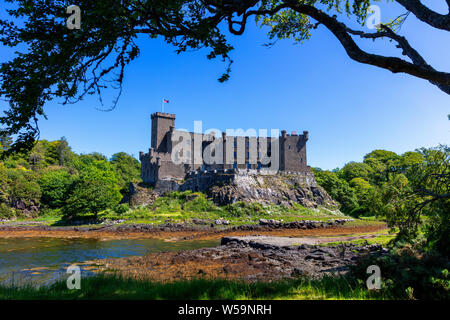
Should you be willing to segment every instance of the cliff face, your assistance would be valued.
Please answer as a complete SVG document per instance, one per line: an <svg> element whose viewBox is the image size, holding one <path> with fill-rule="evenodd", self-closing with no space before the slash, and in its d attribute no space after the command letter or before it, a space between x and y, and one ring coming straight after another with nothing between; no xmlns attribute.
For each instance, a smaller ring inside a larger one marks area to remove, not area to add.
<svg viewBox="0 0 450 320"><path fill-rule="evenodd" d="M283 205L289 208L294 203L298 203L305 207L313 208L319 206L323 206L333 210L338 210L338 203L332 200L323 188L317 185L313 174L309 173L295 173L261 174L255 171L249 171L227 170L229 171L211 172L201 172L187 176L185 180L181 181L169 180L161 180L157 182L154 189L150 190L149 189L135 186L131 187L130 204L133 206L153 203L157 196L172 191L183 191L188 190L205 192L209 198L211 198L216 205L225 205L234 203L238 201L249 202L256 202L267 204Z"/></svg>
<svg viewBox="0 0 450 320"><path fill-rule="evenodd" d="M294 203L298 203L305 207L316 207L319 205L327 207L334 210L338 209L338 204L328 195L324 189L317 185L313 175L309 173L303 174L286 174L282 173L274 175L263 175L248 173L240 173L234 175L234 179L231 183L211 186L207 191L208 196L212 198L215 203L219 205L224 205L238 201L251 202L258 202L266 204L270 204L283 205L289 207Z"/></svg>

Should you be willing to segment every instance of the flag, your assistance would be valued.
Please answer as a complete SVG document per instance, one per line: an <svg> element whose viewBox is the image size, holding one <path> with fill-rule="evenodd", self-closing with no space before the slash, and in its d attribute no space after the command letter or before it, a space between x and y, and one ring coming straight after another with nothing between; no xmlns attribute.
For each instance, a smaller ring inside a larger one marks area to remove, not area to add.
<svg viewBox="0 0 450 320"><path fill-rule="evenodd" d="M163 99L163 103L169 103L169 100L165 99Z"/></svg>

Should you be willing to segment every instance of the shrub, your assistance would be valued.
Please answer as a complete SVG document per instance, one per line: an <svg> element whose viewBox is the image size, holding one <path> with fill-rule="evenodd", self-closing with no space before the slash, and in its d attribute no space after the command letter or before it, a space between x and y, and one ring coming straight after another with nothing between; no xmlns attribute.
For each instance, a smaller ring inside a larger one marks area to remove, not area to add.
<svg viewBox="0 0 450 320"><path fill-rule="evenodd" d="M123 203L116 205L113 209L114 212L120 215L124 214L125 213L130 209L128 204L126 203Z"/></svg>
<svg viewBox="0 0 450 320"><path fill-rule="evenodd" d="M205 212L217 210L217 208L210 200L206 199L205 195L203 194L196 194L196 196L191 200L187 200L182 206L184 211L199 212Z"/></svg>
<svg viewBox="0 0 450 320"><path fill-rule="evenodd" d="M446 300L450 299L450 276L447 268L449 263L448 258L436 252L424 252L418 249L422 244L411 245L398 243L388 256L373 255L365 257L356 266L352 267L351 275L360 279L367 279L366 269L370 265L375 265L380 266L382 282L382 290L390 291L395 296L405 299L433 299Z"/></svg>
<svg viewBox="0 0 450 320"><path fill-rule="evenodd" d="M15 216L15 211L4 203L0 203L0 218L5 219L9 219Z"/></svg>
<svg viewBox="0 0 450 320"><path fill-rule="evenodd" d="M254 202L256 203L248 203L240 201L233 204L227 205L225 208L225 212L228 212L229 215L234 217L251 216L256 216L264 214L267 212L266 208L260 203Z"/></svg>

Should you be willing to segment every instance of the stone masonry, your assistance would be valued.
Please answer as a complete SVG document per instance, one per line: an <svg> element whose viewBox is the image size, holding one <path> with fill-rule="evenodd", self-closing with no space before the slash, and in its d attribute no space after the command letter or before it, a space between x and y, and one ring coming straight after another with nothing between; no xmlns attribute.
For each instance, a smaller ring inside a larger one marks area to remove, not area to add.
<svg viewBox="0 0 450 320"><path fill-rule="evenodd" d="M292 133L288 134L284 129L279 137L227 136L225 132L218 138L213 134L194 133L175 130L175 114L156 112L151 115L152 122L151 141L151 147L148 153L140 152L141 170L141 175L144 182L168 190L179 189L174 187L174 183L182 183L194 189L198 188L199 183L183 183L190 177L196 177L198 173L209 173L204 184L210 186L217 180L228 179L228 175L238 172L247 171L257 172L263 174L274 174L279 172L305 174L310 174L310 169L307 164L306 151L306 143L308 139L308 131L303 131L303 134ZM202 156L206 150L216 159L213 163L206 161ZM180 152L179 143L183 143L185 147ZM174 161L174 157L183 159L183 161Z"/></svg>

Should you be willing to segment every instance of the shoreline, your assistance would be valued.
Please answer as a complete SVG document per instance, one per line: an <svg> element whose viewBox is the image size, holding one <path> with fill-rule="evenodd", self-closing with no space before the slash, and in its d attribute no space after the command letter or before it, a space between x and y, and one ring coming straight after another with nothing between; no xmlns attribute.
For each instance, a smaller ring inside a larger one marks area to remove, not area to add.
<svg viewBox="0 0 450 320"><path fill-rule="evenodd" d="M134 239L157 239L169 241L208 240L220 239L225 236L268 235L272 236L293 237L342 236L378 232L389 229L385 224L377 224L358 226L350 226L342 225L338 226L318 227L309 229L299 228L272 227L257 225L247 225L216 228L218 227L210 227L190 225L168 224L159 226L142 224L129 224L125 225L119 225L95 227L63 226L65 227L40 225L34 226L16 226L0 225L0 238L28 238L37 237L60 238L85 238L103 240Z"/></svg>
<svg viewBox="0 0 450 320"><path fill-rule="evenodd" d="M127 278L164 282L198 279L219 279L253 281L270 281L295 278L302 275L311 278L319 278L325 275L345 275L360 257L368 254L377 253L384 255L388 254L388 250L379 245L366 245L346 244L338 246L324 247L311 243L295 243L301 238L293 238L290 243L269 237L223 237L220 246L209 248L205 248L171 252L150 253L142 256L134 256L121 258L93 260L98 268L95 272L117 275Z"/></svg>

